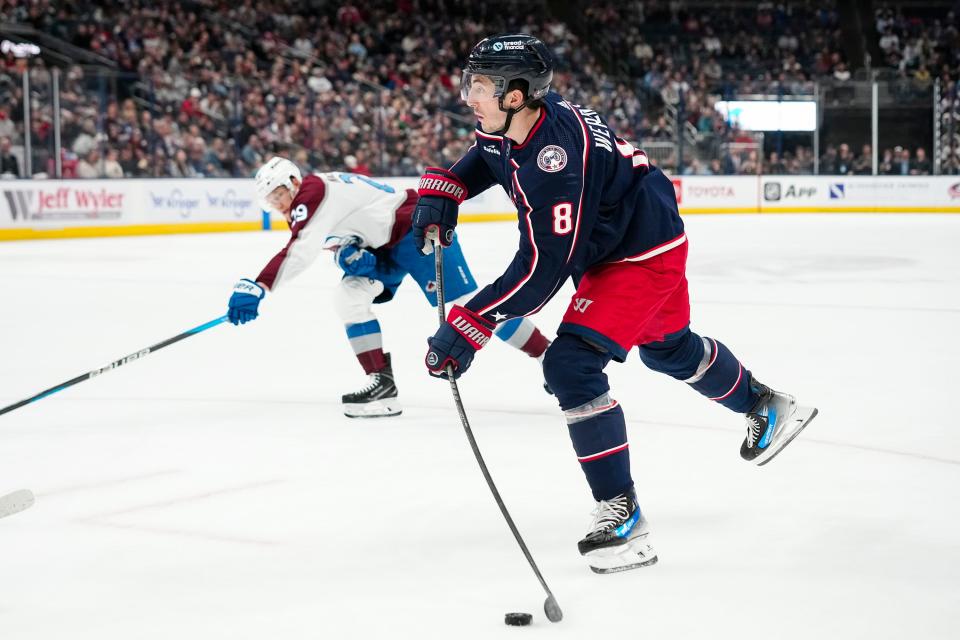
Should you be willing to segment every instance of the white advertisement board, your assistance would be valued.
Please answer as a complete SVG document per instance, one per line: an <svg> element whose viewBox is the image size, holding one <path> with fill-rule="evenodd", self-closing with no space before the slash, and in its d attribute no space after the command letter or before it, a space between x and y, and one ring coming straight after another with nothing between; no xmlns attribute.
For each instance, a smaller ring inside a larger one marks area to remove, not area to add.
<svg viewBox="0 0 960 640"><path fill-rule="evenodd" d="M683 176L671 178L677 198L678 205L682 213L732 213L755 212L758 206L757 195L757 176Z"/></svg>
<svg viewBox="0 0 960 640"><path fill-rule="evenodd" d="M256 203L251 179L165 179L149 180L130 179L124 180L0 180L0 240L35 238L252 230L264 228L264 214ZM681 213L876 213L901 212L960 213L960 177L880 176L684 176L671 178ZM462 203L460 221L469 222L516 219L515 205L498 185ZM399 188L416 188L417 178L385 178L377 180ZM270 227L286 229L286 224L275 216Z"/></svg>
<svg viewBox="0 0 960 640"><path fill-rule="evenodd" d="M262 215L254 200L251 181L226 179L194 180L130 180L20 180L0 182L0 230L32 229L38 231L71 228L92 228L138 226L155 227L160 226L220 223L239 224L244 228L256 228L262 224Z"/></svg>
<svg viewBox="0 0 960 640"><path fill-rule="evenodd" d="M888 213L895 212L960 212L960 177L940 176L764 176L760 182L761 212L843 212Z"/></svg>

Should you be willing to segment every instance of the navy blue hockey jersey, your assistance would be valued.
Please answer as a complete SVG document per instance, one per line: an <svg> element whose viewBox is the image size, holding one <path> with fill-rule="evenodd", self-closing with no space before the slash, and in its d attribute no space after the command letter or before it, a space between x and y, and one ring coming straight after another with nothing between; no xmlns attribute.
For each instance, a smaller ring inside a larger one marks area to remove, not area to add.
<svg viewBox="0 0 960 640"><path fill-rule="evenodd" d="M685 243L683 223L679 215L673 185L662 172L649 164L646 154L616 136L597 112L567 102L552 91L547 97L539 118L524 142L518 145L508 138L487 134L477 127L475 145L450 169L463 180L470 198L499 183L517 206L520 240L518 251L503 275L482 290L465 305L493 322L536 312L552 298L569 276L577 282L591 266L622 261L641 261Z"/></svg>

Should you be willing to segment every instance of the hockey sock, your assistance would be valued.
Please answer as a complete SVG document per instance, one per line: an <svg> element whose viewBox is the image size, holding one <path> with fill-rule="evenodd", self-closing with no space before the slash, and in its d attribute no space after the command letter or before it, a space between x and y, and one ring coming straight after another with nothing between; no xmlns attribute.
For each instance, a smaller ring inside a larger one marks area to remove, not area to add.
<svg viewBox="0 0 960 640"><path fill-rule="evenodd" d="M365 322L345 325L347 335L352 348L364 371L368 374L380 371L386 367L386 361L382 347L382 334L379 322L375 319Z"/></svg>
<svg viewBox="0 0 960 640"><path fill-rule="evenodd" d="M550 344L546 337L541 333L532 321L524 317L517 317L500 323L494 332L499 338L533 358L539 358Z"/></svg>
<svg viewBox="0 0 960 640"><path fill-rule="evenodd" d="M751 375L724 344L711 338L703 337L703 343L705 348L701 363L693 377L684 380L693 388L708 398L738 413L747 413L757 402L757 395L749 383Z"/></svg>
<svg viewBox="0 0 960 640"><path fill-rule="evenodd" d="M595 500L609 500L629 490L633 485L630 469L628 444L623 411L616 401L605 394L589 403L564 412L567 420L569 433L576 453Z"/></svg>

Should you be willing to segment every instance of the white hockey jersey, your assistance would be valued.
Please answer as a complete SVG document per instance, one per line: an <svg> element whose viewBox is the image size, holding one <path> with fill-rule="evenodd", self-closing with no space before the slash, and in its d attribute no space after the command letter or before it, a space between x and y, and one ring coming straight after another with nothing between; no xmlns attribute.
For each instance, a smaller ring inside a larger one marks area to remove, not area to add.
<svg viewBox="0 0 960 640"><path fill-rule="evenodd" d="M291 206L290 221L291 237L287 245L270 260L256 279L272 291L309 267L324 249L334 250L350 238L358 238L360 246L373 249L394 246L410 229L413 209L418 198L414 189L397 189L357 174L343 173L324 173L305 177Z"/></svg>

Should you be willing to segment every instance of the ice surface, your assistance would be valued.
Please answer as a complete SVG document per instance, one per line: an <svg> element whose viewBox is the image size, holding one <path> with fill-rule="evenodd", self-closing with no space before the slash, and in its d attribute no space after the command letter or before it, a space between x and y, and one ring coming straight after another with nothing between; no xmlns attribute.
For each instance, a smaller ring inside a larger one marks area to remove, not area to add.
<svg viewBox="0 0 960 640"><path fill-rule="evenodd" d="M460 385L481 449L512 513L565 613L563 622L552 626L541 613L544 596L499 514L461 432L447 383L426 377L421 360L437 318L410 282L393 303L377 308L406 410L401 418L355 422L340 415L339 395L365 383L330 303L339 274L326 257L287 289L269 295L253 325L221 326L0 418L0 494L27 487L38 495L35 508L0 521L0 636L3 640L226 639L587 637L674 638L960 638L960 427L954 407L960 358L960 216L891 215L887 216L688 216L694 329L725 341L762 380L821 408L818 419L770 465L759 469L740 461L741 419L675 381L646 370L637 356L609 368L614 396L623 403L629 422L633 472L661 562L650 568L603 577L590 572L575 549L590 520L591 500L554 400L543 393L536 364L496 340L480 354ZM236 278L253 276L287 238L281 233L0 243L0 404L7 404L219 316ZM516 227L505 224L464 225L461 240L479 282L497 277L517 244ZM534 320L552 335L571 292L569 285ZM505 611L533 611L535 624L521 631L502 624Z"/></svg>

